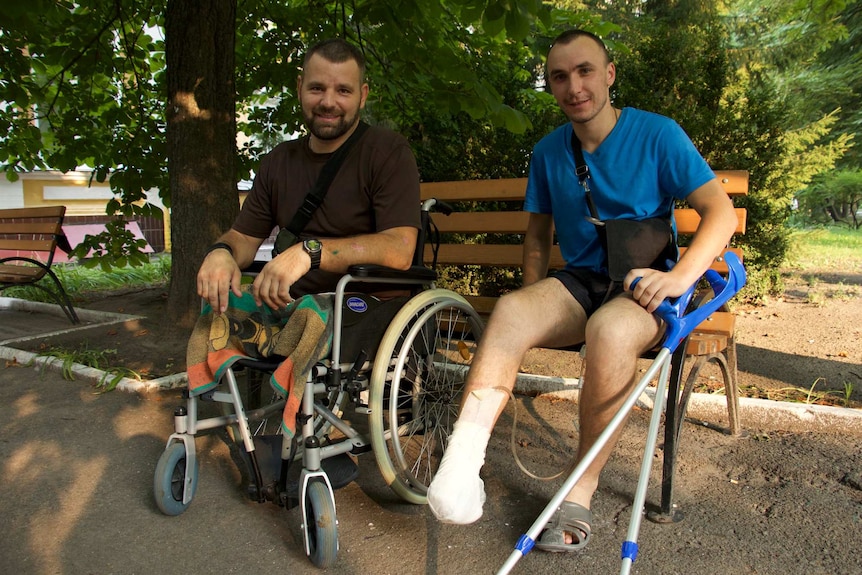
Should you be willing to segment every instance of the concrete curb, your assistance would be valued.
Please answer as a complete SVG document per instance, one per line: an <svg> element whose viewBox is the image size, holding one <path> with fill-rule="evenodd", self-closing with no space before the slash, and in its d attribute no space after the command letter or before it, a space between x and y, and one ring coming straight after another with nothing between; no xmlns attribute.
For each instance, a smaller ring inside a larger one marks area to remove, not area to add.
<svg viewBox="0 0 862 575"><path fill-rule="evenodd" d="M782 430L797 432L822 431L862 435L862 410L846 408L740 397L739 402L741 426L749 431L757 429ZM516 392L532 395L547 395L577 402L580 386L577 379L521 374L516 384ZM709 422L727 422L727 404L725 395L719 395L692 393L686 412L687 417ZM638 406L651 411L654 404L655 388L648 388L638 401Z"/></svg>
<svg viewBox="0 0 862 575"><path fill-rule="evenodd" d="M104 371L81 364L74 363L65 369L63 361L55 357L38 355L28 352L0 345L0 359L12 361L25 366L34 366L37 370L50 369L62 372L67 371L75 379L79 378L90 381L95 384L100 384L109 374ZM183 372L152 380L141 380L123 377L116 385L116 389L131 392L144 392L170 389L184 386L187 382L187 374Z"/></svg>

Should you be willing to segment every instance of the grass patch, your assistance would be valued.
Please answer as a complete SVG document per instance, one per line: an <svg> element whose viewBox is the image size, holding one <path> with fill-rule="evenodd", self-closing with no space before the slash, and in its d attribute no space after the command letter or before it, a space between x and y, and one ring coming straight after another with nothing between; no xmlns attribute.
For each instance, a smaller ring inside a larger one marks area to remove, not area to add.
<svg viewBox="0 0 862 575"><path fill-rule="evenodd" d="M59 348L52 348L40 353L35 357L53 357L62 363L61 371L64 379L68 381L75 381L74 369L75 365L79 364L105 372L95 386L99 394L111 391L116 388L120 381L125 377L141 381L141 375L125 367L114 367L110 365L111 357L117 355L117 350L112 349L104 350L91 350L85 344L76 350L70 350Z"/></svg>
<svg viewBox="0 0 862 575"><path fill-rule="evenodd" d="M791 235L791 248L789 252L787 265L789 269L808 271L812 270L827 271L862 270L862 231L843 228L830 227L799 230L794 231Z"/></svg>
<svg viewBox="0 0 862 575"><path fill-rule="evenodd" d="M155 256L146 264L135 267L129 266L105 272L99 268L89 268L74 264L55 264L51 268L59 278L72 302L83 300L89 294L115 291L119 289L152 287L166 285L170 281L171 259L169 255ZM51 303L55 303L44 291L33 286L16 286L3 291L3 296L26 300ZM53 291L55 286L50 278L45 277L38 283Z"/></svg>

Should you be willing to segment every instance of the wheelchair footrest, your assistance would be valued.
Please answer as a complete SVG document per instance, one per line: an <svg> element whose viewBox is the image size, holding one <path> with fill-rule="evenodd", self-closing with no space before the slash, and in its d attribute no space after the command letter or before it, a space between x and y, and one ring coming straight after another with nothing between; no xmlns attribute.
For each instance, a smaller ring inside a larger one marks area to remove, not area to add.
<svg viewBox="0 0 862 575"><path fill-rule="evenodd" d="M328 477L333 489L338 489L346 486L355 480L359 474L358 467L351 457L345 453L328 458L321 461L321 467ZM285 507L289 509L297 505L299 501L299 475L302 469L302 465L294 464L289 471L285 491L282 495Z"/></svg>

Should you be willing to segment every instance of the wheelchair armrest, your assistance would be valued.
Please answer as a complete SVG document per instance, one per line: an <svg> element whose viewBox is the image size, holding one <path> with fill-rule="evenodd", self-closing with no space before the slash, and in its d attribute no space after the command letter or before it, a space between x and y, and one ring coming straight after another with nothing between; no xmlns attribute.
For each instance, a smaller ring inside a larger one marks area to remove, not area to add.
<svg viewBox="0 0 862 575"><path fill-rule="evenodd" d="M359 278L377 278L411 280L415 280L431 282L436 280L437 276L435 271L423 266L412 266L406 270L400 270L374 264L358 264L352 266L348 269L348 273L352 276Z"/></svg>
<svg viewBox="0 0 862 575"><path fill-rule="evenodd" d="M265 265L270 262L259 260L254 260L251 264L242 270L242 273L245 274L256 275L260 273Z"/></svg>
<svg viewBox="0 0 862 575"><path fill-rule="evenodd" d="M436 272L424 266L415 265L406 270L400 270L375 264L356 264L349 267L348 272L351 275L358 278L375 278L398 279L428 282L435 281L437 278ZM266 261L255 260L248 266L242 270L242 274L254 275L258 274L268 262Z"/></svg>

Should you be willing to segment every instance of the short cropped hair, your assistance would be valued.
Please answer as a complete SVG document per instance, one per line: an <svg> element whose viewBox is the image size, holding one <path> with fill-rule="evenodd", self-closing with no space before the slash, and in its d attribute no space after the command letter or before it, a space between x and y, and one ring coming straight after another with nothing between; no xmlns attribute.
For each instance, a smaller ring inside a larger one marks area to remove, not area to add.
<svg viewBox="0 0 862 575"><path fill-rule="evenodd" d="M606 58L606 63L610 64L612 60L611 56L605 44L600 37L588 31L579 29L570 29L559 34L552 42L550 48L552 48L558 44L565 45L580 37L586 37L592 39L602 50Z"/></svg>
<svg viewBox="0 0 862 575"><path fill-rule="evenodd" d="M306 52L303 65L305 66L313 55L318 54L329 62L338 63L342 63L352 59L356 62L359 68L361 84L365 82L366 62L365 58L361 50L354 45L340 38L334 38L321 41L314 45Z"/></svg>

